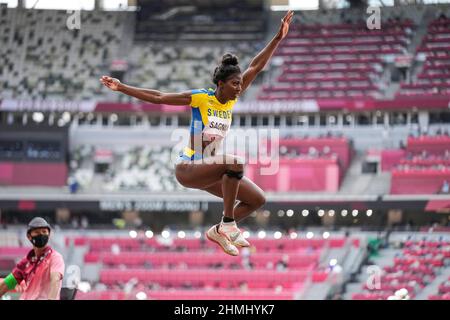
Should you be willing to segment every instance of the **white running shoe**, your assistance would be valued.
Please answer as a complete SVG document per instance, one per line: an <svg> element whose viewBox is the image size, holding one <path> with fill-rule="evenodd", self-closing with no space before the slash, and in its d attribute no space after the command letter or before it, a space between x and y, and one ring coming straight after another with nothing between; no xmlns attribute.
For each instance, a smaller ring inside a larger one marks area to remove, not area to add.
<svg viewBox="0 0 450 320"><path fill-rule="evenodd" d="M234 246L226 235L222 233L217 231L216 225L214 225L206 232L206 236L209 240L214 242L218 244L223 250L226 253L233 256L237 256L239 254L239 250Z"/></svg>
<svg viewBox="0 0 450 320"><path fill-rule="evenodd" d="M251 245L250 244L243 236L235 221L227 223L221 222L219 228L219 233L221 233L228 237L233 245L241 247L248 247Z"/></svg>
<svg viewBox="0 0 450 320"><path fill-rule="evenodd" d="M242 232L239 232L239 234L232 243L237 246L242 247L250 247L250 243L246 240L242 234Z"/></svg>

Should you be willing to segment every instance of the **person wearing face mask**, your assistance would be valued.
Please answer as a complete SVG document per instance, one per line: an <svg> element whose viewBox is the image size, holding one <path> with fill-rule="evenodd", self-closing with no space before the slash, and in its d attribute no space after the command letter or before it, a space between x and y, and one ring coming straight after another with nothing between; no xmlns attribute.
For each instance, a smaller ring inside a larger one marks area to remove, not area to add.
<svg viewBox="0 0 450 320"><path fill-rule="evenodd" d="M20 261L9 275L5 278L0 280L0 298L7 292L14 289L21 294L20 300L59 300L65 266L62 255L49 246L48 243L51 231L50 225L42 217L36 217L29 222L27 230L27 238L33 244L33 249Z"/></svg>

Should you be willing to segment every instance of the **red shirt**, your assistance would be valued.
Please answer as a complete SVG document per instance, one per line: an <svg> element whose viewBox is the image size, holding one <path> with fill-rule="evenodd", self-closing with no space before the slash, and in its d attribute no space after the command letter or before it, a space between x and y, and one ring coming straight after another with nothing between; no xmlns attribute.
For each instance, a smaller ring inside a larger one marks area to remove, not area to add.
<svg viewBox="0 0 450 320"><path fill-rule="evenodd" d="M48 245L40 257L36 257L34 250L32 250L17 264L12 273L19 285L17 291L22 292L20 299L23 300L36 300L47 299L50 292L50 277L51 273L56 272L61 273L61 280L64 275L64 271L65 267L63 258L59 253L55 251ZM59 300L62 282L60 280L57 298Z"/></svg>

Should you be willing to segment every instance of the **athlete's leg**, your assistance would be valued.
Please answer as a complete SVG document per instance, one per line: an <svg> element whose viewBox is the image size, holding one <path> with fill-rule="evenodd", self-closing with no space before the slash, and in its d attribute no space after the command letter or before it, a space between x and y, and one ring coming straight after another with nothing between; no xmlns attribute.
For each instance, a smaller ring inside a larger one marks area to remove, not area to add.
<svg viewBox="0 0 450 320"><path fill-rule="evenodd" d="M230 218L234 218L234 206L239 188L240 180L243 174L244 166L243 161L236 157L227 155L211 157L207 159L208 163L204 163L204 160L199 160L192 162L182 162L176 165L175 171L177 180L185 187L200 189L204 189L214 185L220 185L222 197L224 201L224 215Z"/></svg>
<svg viewBox="0 0 450 320"><path fill-rule="evenodd" d="M264 205L266 200L263 190L259 187L252 181L246 177L243 177L240 183L239 188L237 195L237 200L239 201L234 208L234 217L237 222L241 221L251 214L253 212L258 209ZM223 197L223 193L221 191L221 187L220 183L217 183L204 189L210 193L221 198Z"/></svg>

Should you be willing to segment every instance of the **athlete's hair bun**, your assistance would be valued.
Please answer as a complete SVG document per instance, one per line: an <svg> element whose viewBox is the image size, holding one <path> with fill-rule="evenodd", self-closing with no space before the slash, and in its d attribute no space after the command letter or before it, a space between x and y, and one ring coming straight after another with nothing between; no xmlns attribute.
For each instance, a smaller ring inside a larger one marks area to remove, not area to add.
<svg viewBox="0 0 450 320"><path fill-rule="evenodd" d="M234 55L230 53L227 53L222 56L222 60L220 65L216 67L213 76L213 83L217 85L218 85L219 81L223 81L224 82L228 80L232 75L241 73L240 66L239 68L238 62L238 58Z"/></svg>
<svg viewBox="0 0 450 320"><path fill-rule="evenodd" d="M237 66L239 62L237 56L234 55L230 53L227 53L223 55L221 64L225 66L228 65Z"/></svg>

